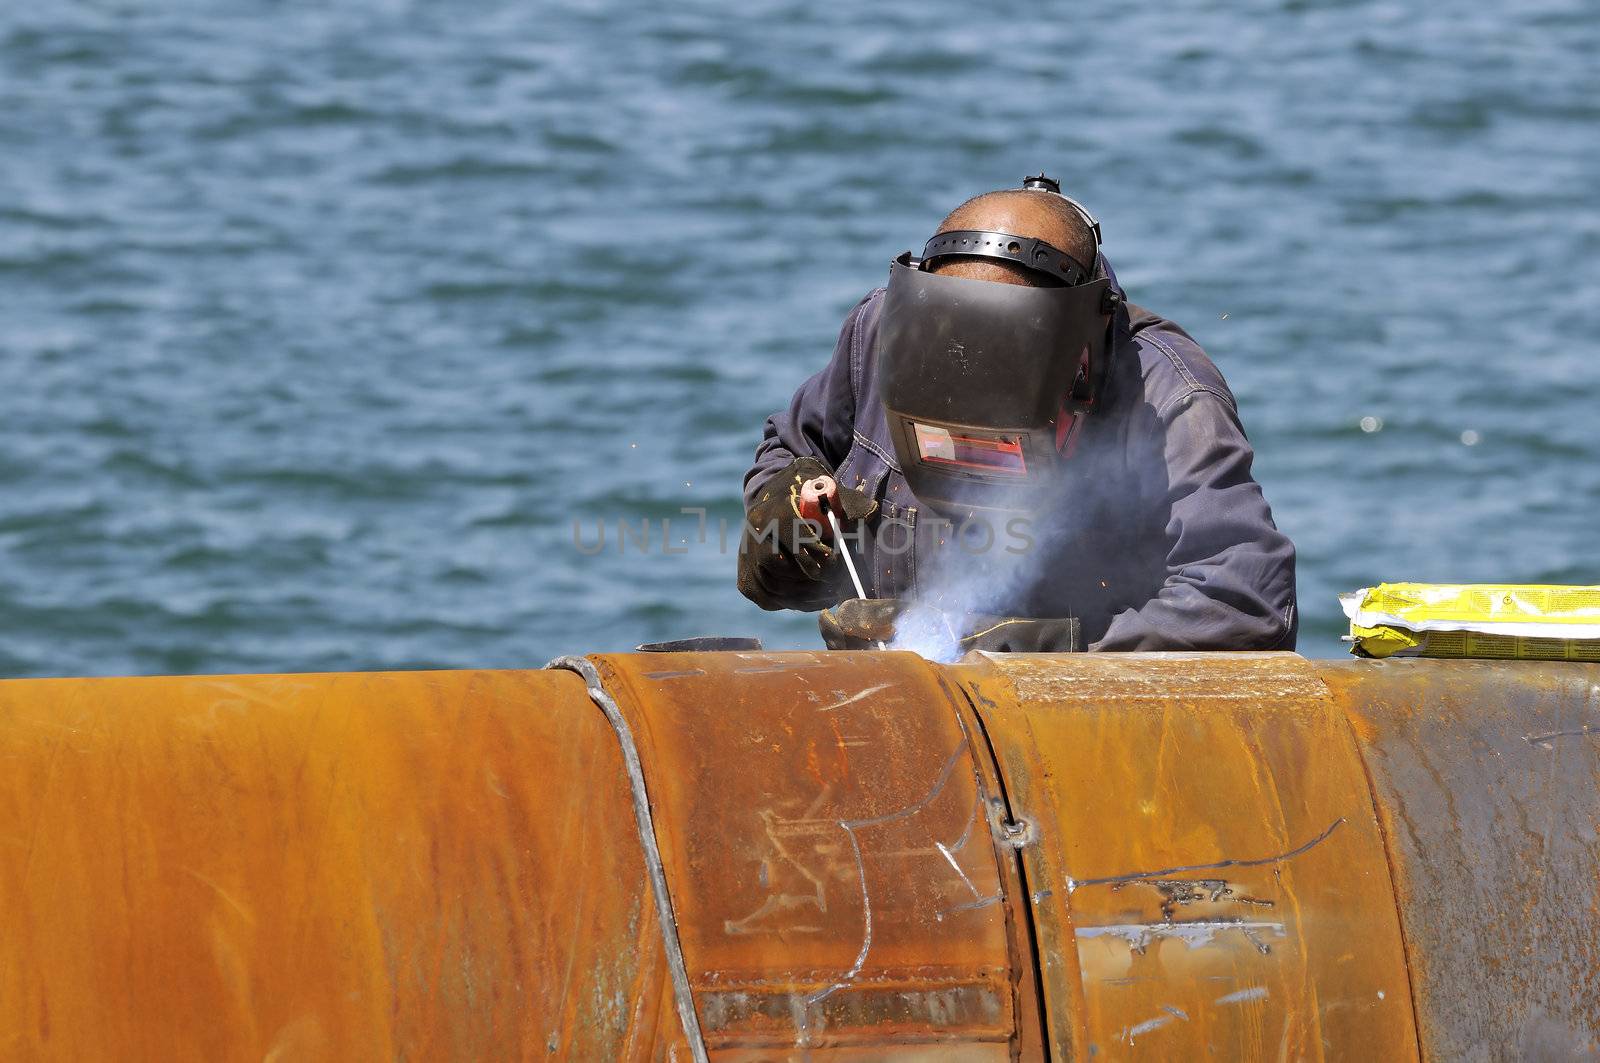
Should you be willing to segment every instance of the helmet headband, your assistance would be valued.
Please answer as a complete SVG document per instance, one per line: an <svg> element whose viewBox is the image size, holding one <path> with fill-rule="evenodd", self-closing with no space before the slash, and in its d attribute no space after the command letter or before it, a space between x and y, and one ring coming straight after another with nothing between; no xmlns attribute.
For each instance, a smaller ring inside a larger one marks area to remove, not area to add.
<svg viewBox="0 0 1600 1063"><path fill-rule="evenodd" d="M925 245L921 257L924 268L942 258L960 256L1006 261L1043 274L1070 288L1087 282L1094 272L1071 255L1040 239L987 230L953 230L936 234Z"/></svg>

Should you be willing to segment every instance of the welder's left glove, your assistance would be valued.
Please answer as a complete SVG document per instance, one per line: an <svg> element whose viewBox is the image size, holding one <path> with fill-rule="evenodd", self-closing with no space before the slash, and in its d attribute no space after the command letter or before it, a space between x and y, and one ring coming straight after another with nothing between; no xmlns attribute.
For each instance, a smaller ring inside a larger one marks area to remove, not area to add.
<svg viewBox="0 0 1600 1063"><path fill-rule="evenodd" d="M963 618L964 633L960 641L962 652L977 650L992 652L1076 652L1082 650L1080 621L1076 618L1053 619L1002 617L967 613Z"/></svg>
<svg viewBox="0 0 1600 1063"><path fill-rule="evenodd" d="M832 649L875 649L880 642L891 648L913 650L934 660L952 660L973 649L995 652L1073 652L1082 650L1080 624L1077 618L1050 619L1006 617L974 613L952 614L905 599L849 599L820 613L818 625L826 645Z"/></svg>

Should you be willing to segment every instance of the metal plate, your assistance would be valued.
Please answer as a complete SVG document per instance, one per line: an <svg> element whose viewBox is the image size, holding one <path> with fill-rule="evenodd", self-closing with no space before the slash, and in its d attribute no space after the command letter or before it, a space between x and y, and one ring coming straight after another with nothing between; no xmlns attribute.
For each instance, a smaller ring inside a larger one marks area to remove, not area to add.
<svg viewBox="0 0 1600 1063"><path fill-rule="evenodd" d="M1600 1055L1600 691L1600 666L1574 663L1390 660L1322 664L1320 671L1355 723L1394 858L1394 882L1407 940L1423 1045L1430 1058L1497 1060L1595 1058Z"/></svg>
<svg viewBox="0 0 1600 1063"><path fill-rule="evenodd" d="M639 742L682 942L708 1047L718 1059L880 1057L894 1048L935 1059L1010 1059L1018 1036L1018 1004L999 867L973 746L935 672L914 655L873 653L626 655L594 658Z"/></svg>
<svg viewBox="0 0 1600 1063"><path fill-rule="evenodd" d="M615 736L571 673L428 672L403 674L0 681L0 1057L159 1060L420 1058L650 1058L664 996L658 930L646 885Z"/></svg>
<svg viewBox="0 0 1600 1063"><path fill-rule="evenodd" d="M1522 662L1307 662L1292 655L1014 655L939 668L905 653L630 654L596 659L636 739L691 985L692 1019L719 1060L1006 1059L1054 1059L1225 1058L1568 1058L1595 1050L1600 1008L1600 666ZM352 1057L686 1059L619 738L578 677L563 671L0 681L0 1057L170 1060Z"/></svg>
<svg viewBox="0 0 1600 1063"><path fill-rule="evenodd" d="M1013 806L1030 824L1023 851L1038 927L1053 1040L1066 1058L1285 1058L1406 1059L1417 1052L1402 946L1381 839L1353 738L1310 665L1292 654L978 656L953 669L971 693L996 752Z"/></svg>

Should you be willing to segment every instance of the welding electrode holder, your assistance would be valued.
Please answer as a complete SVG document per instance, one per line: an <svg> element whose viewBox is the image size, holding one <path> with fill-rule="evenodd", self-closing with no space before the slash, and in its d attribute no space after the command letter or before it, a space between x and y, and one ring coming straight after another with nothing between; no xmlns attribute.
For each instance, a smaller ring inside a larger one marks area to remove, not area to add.
<svg viewBox="0 0 1600 1063"><path fill-rule="evenodd" d="M830 537L831 531L826 516L827 510L834 507L838 496L838 485L832 476L817 476L803 483L800 488L798 496L798 513L802 519L816 523L820 528L820 533L825 540Z"/></svg>
<svg viewBox="0 0 1600 1063"><path fill-rule="evenodd" d="M843 486L832 475L818 474L802 481L797 491L796 508L799 517L826 526L827 521L821 504L824 500L841 522L848 524L866 520L877 510L877 501L863 491Z"/></svg>
<svg viewBox="0 0 1600 1063"><path fill-rule="evenodd" d="M738 560L738 584L741 594L765 609L821 609L839 601L846 575L833 560L833 547L817 532L825 522L819 508L802 515L802 507L811 509L811 503L802 498L804 485L823 478L835 484L831 507L851 529L877 511L877 501L865 492L835 483L832 469L819 459L808 455L799 457L771 477L761 486L747 507ZM818 491L804 492L812 500Z"/></svg>
<svg viewBox="0 0 1600 1063"><path fill-rule="evenodd" d="M822 519L824 533L830 532L836 550L844 565L857 598L865 600L868 596L855 563L838 516L835 511L839 495L838 483L830 476L819 476L803 484L799 496L799 510L804 518L809 509L814 509ZM887 649L884 641L876 641L876 648L880 650Z"/></svg>

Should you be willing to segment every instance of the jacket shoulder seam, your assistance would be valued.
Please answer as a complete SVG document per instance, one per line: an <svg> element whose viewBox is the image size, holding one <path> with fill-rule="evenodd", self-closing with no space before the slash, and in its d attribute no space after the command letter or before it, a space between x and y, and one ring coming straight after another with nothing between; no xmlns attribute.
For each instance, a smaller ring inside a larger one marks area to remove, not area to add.
<svg viewBox="0 0 1600 1063"><path fill-rule="evenodd" d="M1216 398L1236 414L1237 410L1230 397L1225 393L1211 386L1197 383L1192 383L1183 390L1170 397L1156 409L1156 418L1164 420L1177 406L1199 394L1208 394Z"/></svg>
<svg viewBox="0 0 1600 1063"><path fill-rule="evenodd" d="M851 334L850 345L850 372L852 407L858 407L861 400L863 367L863 337L862 320L868 307L877 293L876 289L864 298L853 310L848 320L848 326Z"/></svg>
<svg viewBox="0 0 1600 1063"><path fill-rule="evenodd" d="M1168 399L1158 410L1158 416L1163 416L1179 402L1199 392L1212 394L1221 400L1237 414L1237 406L1231 396L1214 386L1200 382L1173 347L1157 335L1153 334L1154 330L1142 330L1136 338L1150 343L1161 350L1173 367L1183 379L1187 386L1187 390Z"/></svg>
<svg viewBox="0 0 1600 1063"><path fill-rule="evenodd" d="M853 430L852 435L856 444L868 450L886 463L891 470L897 473L903 473L894 457L884 451L881 446L858 430Z"/></svg>

